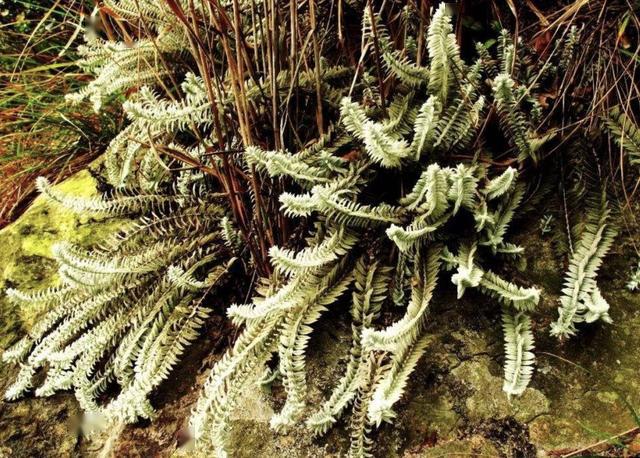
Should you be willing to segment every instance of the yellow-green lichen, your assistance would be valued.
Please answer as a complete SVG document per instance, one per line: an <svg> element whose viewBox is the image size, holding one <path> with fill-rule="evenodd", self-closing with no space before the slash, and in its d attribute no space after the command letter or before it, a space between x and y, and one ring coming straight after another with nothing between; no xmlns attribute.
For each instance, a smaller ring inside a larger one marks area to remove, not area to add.
<svg viewBox="0 0 640 458"><path fill-rule="evenodd" d="M51 248L54 243L65 240L83 246L98 243L122 224L120 220L106 220L88 215L77 215L54 203L48 201L42 197L38 197L22 216L15 222L0 231L0 320L2 328L0 332L0 348L4 348L17 338L22 326L28 327L32 325L37 315L27 307L17 309L6 300L4 290L8 287L30 290L46 288L57 283L56 263L52 258ZM87 170L74 175L57 186L61 191L75 195L89 197L97 194L96 181Z"/></svg>

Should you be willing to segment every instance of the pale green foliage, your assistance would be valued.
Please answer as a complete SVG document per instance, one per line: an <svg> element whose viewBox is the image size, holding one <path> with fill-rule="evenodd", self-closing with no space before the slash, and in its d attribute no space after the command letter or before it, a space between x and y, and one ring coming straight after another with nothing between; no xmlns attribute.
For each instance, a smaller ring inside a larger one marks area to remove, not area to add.
<svg viewBox="0 0 640 458"><path fill-rule="evenodd" d="M442 115L435 127L435 142L432 147L447 151L452 149L459 151L464 149L475 134L480 122L480 116L484 107L485 101L484 95L474 99L472 88L468 85L462 89L462 93L460 97L456 97Z"/></svg>
<svg viewBox="0 0 640 458"><path fill-rule="evenodd" d="M221 232L225 245L232 250L236 251L240 249L242 242L242 238L240 233L234 226L228 216L224 216L220 222L220 226Z"/></svg>
<svg viewBox="0 0 640 458"><path fill-rule="evenodd" d="M404 83L410 86L420 86L426 84L429 78L429 70L410 61L409 57L394 48L390 38L386 29L380 22L377 17L374 17L376 30L374 35L372 19L367 8L363 15L363 33L371 40L377 39L380 48L383 61L387 71L395 76Z"/></svg>
<svg viewBox="0 0 640 458"><path fill-rule="evenodd" d="M539 302L540 298L540 290L536 288L526 288L520 287L501 278L490 271L485 271L480 284L480 289L487 294L494 297L503 304L512 305L515 309L527 311L535 308Z"/></svg>
<svg viewBox="0 0 640 458"><path fill-rule="evenodd" d="M389 133L404 136L412 132L412 127L416 120L417 112L414 102L414 92L410 90L405 96L396 97L392 100L388 110L388 119L383 122L384 130Z"/></svg>
<svg viewBox="0 0 640 458"><path fill-rule="evenodd" d="M196 135L208 128L212 121L211 106L201 78L188 72L180 86L182 94L174 94L171 98L158 95L156 90L161 87L164 94L168 92L166 82L175 69L168 65L174 56L188 47L188 40L176 17L165 4L146 0L110 0L107 4L110 9L128 20L143 21L152 36L140 38L132 43L123 41L113 42L98 38L93 31L88 30L85 37L87 43L79 48L80 60L76 63L85 70L94 74L95 78L79 91L65 96L71 103L79 103L88 98L93 104L94 110L98 111L109 97L128 91L127 99L122 106L131 122L111 141L104 155L106 175L111 184L120 188L134 187L149 190L157 186L159 181L163 179L168 167L156 148L156 144L171 145L177 150L200 161L206 140L197 145L194 151L171 143L178 131L188 130Z"/></svg>
<svg viewBox="0 0 640 458"><path fill-rule="evenodd" d="M382 368L380 377L375 386L368 407L368 417L370 422L379 425L384 421L391 422L395 415L392 407L402 396L409 377L426 348L428 342L423 330L436 281L439 268L439 262L440 246L434 245L426 254L425 260L418 255L415 262L416 268L415 280L412 289L412 296L405 314L400 320L383 330L364 329L362 336L363 345L370 351L385 350L391 354L390 367Z"/></svg>
<svg viewBox="0 0 640 458"><path fill-rule="evenodd" d="M609 306L597 287L596 277L604 257L609 250L616 235L616 231L609 221L610 217L604 196L594 198L588 209L587 221L571 256L568 270L565 275L564 285L560 299L559 316L556 322L552 323L551 334L563 338L570 337L576 333L576 324L582 322L592 322L600 318L607 323L611 321L608 312Z"/></svg>
<svg viewBox="0 0 640 458"><path fill-rule="evenodd" d="M466 67L460 56L460 51L453 30L450 18L447 16L445 3L442 3L436 11L431 20L427 36L427 45L430 59L429 82L429 91L433 94L438 96L441 103L446 104L449 98L451 89L456 83L456 81L461 81L463 76L466 72Z"/></svg>
<svg viewBox="0 0 640 458"><path fill-rule="evenodd" d="M365 127L369 120L365 111L358 103L351 101L351 99L346 97L342 99L340 106L341 121L347 131L356 138L363 140L364 136Z"/></svg>
<svg viewBox="0 0 640 458"><path fill-rule="evenodd" d="M540 298L540 291L536 288L526 288L520 287L503 279L489 270L482 270L475 262L475 257L477 250L477 245L462 245L456 257L449 253L445 253L445 259L450 268L457 268L456 272L452 277L452 282L457 286L458 298L462 297L467 288L478 288L489 296L494 297L502 304L513 306L517 310L533 310L537 305Z"/></svg>
<svg viewBox="0 0 640 458"><path fill-rule="evenodd" d="M422 259L419 254L416 260L416 269L412 289L412 294L405 316L384 330L375 331L369 328L363 330L363 343L368 349L395 352L415 342L421 333L427 315L428 309L436 283L439 266L439 249L437 245L426 254L426 259Z"/></svg>
<svg viewBox="0 0 640 458"><path fill-rule="evenodd" d="M473 210L476 204L475 199L479 177L477 176L478 170L476 166L468 166L460 163L449 175L451 185L449 189L448 196L449 201L454 202L453 216L462 208Z"/></svg>
<svg viewBox="0 0 640 458"><path fill-rule="evenodd" d="M322 167L311 166L305 162L303 154L293 155L283 152L278 152L274 151L266 152L254 146L250 146L245 152L245 159L249 165L255 166L257 170L267 172L271 177L287 176L303 186L311 186L328 182L332 170Z"/></svg>
<svg viewBox="0 0 640 458"><path fill-rule="evenodd" d="M333 132L334 143L362 152L350 161L330 160L331 137L324 136L317 144L295 155L284 151L265 151L256 146L248 147L244 159L251 168L274 177L289 177L303 188L300 193L284 192L279 197L285 215L314 218L315 229L302 248L271 247L269 254L276 273L265 297L255 297L252 304L232 305L227 312L231 320L246 327L234 345L212 371L190 422L198 447L225 457L231 416L245 388L259 380L266 364L275 354L287 398L283 408L272 417L271 427L280 432L304 421L314 434L323 434L352 405L352 456L368 456L370 449L369 429L395 418L394 405L402 398L407 381L430 341L424 330L437 280L443 270L456 269L450 277L461 297L468 288L475 288L491 297L495 303L511 307L516 315L506 337L508 394L519 394L526 388L533 370L531 333L522 312L532 310L540 300L539 289L518 286L481 267L487 255L519 256L523 249L505 240L507 230L525 193L513 167L489 178L484 167L461 163L449 168L434 161L438 154L464 148L475 137L487 100L480 92L481 64L474 65L466 75L444 9L438 9L429 31L431 65L428 88L418 80L423 71L394 52L383 27L377 30L389 72L413 89L398 92L384 115L345 97L340 104L340 120L343 130ZM348 290L352 290L351 307L353 338L346 370L323 405L311 413L307 405L306 351L315 321ZM405 167L421 172L404 196L393 202L363 202L366 186L383 169L401 169ZM463 217L464 212L478 222L466 240L450 239L443 227L454 218ZM385 328L377 329L375 320L390 296L406 310L402 318ZM390 269L373 262L378 253L391 253L393 244L400 250ZM365 20L365 35L373 40L371 24ZM410 300L404 305L404 288L411 290ZM407 266L411 266L410 280L406 274ZM414 92L421 86L427 93Z"/></svg>
<svg viewBox="0 0 640 458"><path fill-rule="evenodd" d="M503 173L488 182L485 188L487 199L492 200L503 195L512 189L517 179L518 173L514 168L508 167Z"/></svg>
<svg viewBox="0 0 640 458"><path fill-rule="evenodd" d="M303 271L310 268L321 266L335 260L349 250L357 242L357 238L349 233L343 226L330 232L324 240L315 246L298 251L285 249L275 246L271 248L269 253L273 266L280 272L289 275Z"/></svg>
<svg viewBox="0 0 640 458"><path fill-rule="evenodd" d="M114 192L109 196L104 196L84 198L62 193L51 186L47 179L43 177L39 177L36 182L37 190L49 199L76 213L91 213L113 217L142 211L150 212L167 208L172 204L179 204L188 205L197 203L198 199L196 195L156 194L143 194L135 192Z"/></svg>
<svg viewBox="0 0 640 458"><path fill-rule="evenodd" d="M576 25L572 25L567 34L561 50L561 53L558 66L560 70L564 71L566 70L575 54L576 49L579 45L582 30L577 27Z"/></svg>
<svg viewBox="0 0 640 458"><path fill-rule="evenodd" d="M452 282L456 285L458 298L462 297L467 287L471 287L474 288L479 286L483 276L484 272L475 265L474 260L474 256L478 247L474 245L475 246L462 246L460 249L456 260L458 264L457 271L451 278Z"/></svg>
<svg viewBox="0 0 640 458"><path fill-rule="evenodd" d="M44 196L67 209L84 215L127 216L142 214L97 248L88 251L62 241L53 247L53 255L59 265L60 286L34 293L7 290L8 297L20 306L36 307L44 313L23 338L3 354L4 361L20 363L20 370L14 382L4 394L8 400L23 396L32 387L36 373L43 369L47 376L34 391L37 396L49 396L60 390L72 389L82 408L112 420L131 422L154 415L149 398L154 389L167 378L185 351L197 337L199 331L211 310L202 304L202 295L220 282L227 270L228 257L221 244L220 220L225 215L216 195L198 182L197 173L186 171L176 178L191 184L166 188L182 188L183 195L171 192L151 194L118 192L111 196L84 198L69 196L51 187L44 178L38 179L38 186ZM104 403L104 392L114 385L119 387L119 393Z"/></svg>
<svg viewBox="0 0 640 458"><path fill-rule="evenodd" d="M397 167L401 164L401 160L408 157L410 153L409 146L405 140L396 138L385 132L384 128L381 124L369 121L365 123L363 130L363 141L366 147L366 151L373 160L385 167Z"/></svg>
<svg viewBox="0 0 640 458"><path fill-rule="evenodd" d="M638 265L632 271L629 277L629 279L626 285L626 288L630 291L636 291L640 289L640 262L638 262Z"/></svg>
<svg viewBox="0 0 640 458"><path fill-rule="evenodd" d="M288 427L300 418L306 393L305 384L305 361L304 356L312 324L326 307L334 303L353 280L352 267L348 261L349 256L343 255L336 260L292 274L290 281L261 300L256 299L254 305L232 306L228 312L235 320L245 322L247 327L230 352L217 364L205 386L204 392L191 419L191 425L198 440L223 451L228 431L227 423L232 409L239 398L241 387L256 380L255 368L260 367L270 359L272 352L277 350L280 357L280 370L288 397L283 410L272 419L272 426L277 429ZM325 236L320 234L316 239L318 244Z"/></svg>
<svg viewBox="0 0 640 458"><path fill-rule="evenodd" d="M496 112L506 141L517 150L519 162L540 160L539 150L552 136L534 133L533 122L540 110L532 86L520 80L517 48L505 31L499 41L497 62L482 46L474 64L464 63L444 3L433 14L425 39L429 59L425 66L416 63L415 37L392 38L376 14L363 14L363 65L349 88L331 83L352 74L350 69L317 63L321 68L279 72L272 81L252 77L238 84L252 110L262 108L255 101L278 97L289 101L293 91L321 92L326 111L340 114L340 121L314 143L298 152L263 150L260 141L244 147L244 154L224 156L251 179L258 177L296 184L278 196L285 216L308 218L314 225L305 241L294 235L289 246L273 246L268 251L274 271L248 304L234 304L226 310L231 321L244 328L230 350L214 365L189 422L198 450L226 457L233 411L254 384L280 379L287 397L283 407L271 418L271 427L279 432L303 423L315 434L323 434L344 414L350 410L351 456L371 456L370 430L384 422L392 422L409 379L429 344L426 326L436 285L442 275L456 287L458 299L474 288L502 307L505 338L505 393L521 395L531 380L535 360L530 319L525 315L539 304L540 289L512 283L485 267L493 260L518 257L524 249L507 241L507 232L527 191L515 168L500 166L478 135L490 112ZM148 0L107 0L106 5L124 19L148 24L154 36L130 44L105 42L89 36L80 64L97 75L73 100L91 99L96 110L110 95L131 89L123 106L130 123L111 143L104 157L108 179L119 190L104 198L79 199L59 194L42 179L38 184L44 195L76 211L119 215L142 213L139 225L123 230L105 249L88 252L63 243L55 249L64 285L41 293L9 292L13 299L49 311L31 333L4 354L6 360L22 362L22 369L7 396L14 397L29 388L35 371L46 367L48 376L38 395L72 387L84 408L127 421L153 415L149 395L168 375L211 311L200 303L203 293L215 286L228 268L229 250L241 257L243 242L199 168L172 170L175 155L207 166L217 165L217 143L242 146L230 128L222 139L211 132L214 108L224 116L233 103L226 94L212 104L212 94L231 80L224 74L209 88L198 75L187 72L178 90L163 62L188 47L189 38L165 3ZM564 335L575 331L574 323L608 319L608 308L594 277L613 236L604 207L585 230L571 260L558 320L551 332ZM350 301L352 342L344 373L324 403L313 410L307 404L306 354L315 324L329 307L340 308L344 300ZM365 59L380 57L393 88L391 95L381 93ZM397 320L381 328L378 318L391 300L399 311ZM98 396L115 382L121 393L105 406L99 405ZM612 123L610 129L626 150L629 125ZM380 186L375 180L400 175L381 196L375 195ZM252 33L243 37L252 48L263 38ZM186 10L203 6L180 0ZM210 56L216 68L219 56Z"/></svg>
<svg viewBox="0 0 640 458"><path fill-rule="evenodd" d="M604 119L607 129L615 141L627 154L631 164L640 165L640 129L632 119L618 107L612 108Z"/></svg>
<svg viewBox="0 0 640 458"><path fill-rule="evenodd" d="M211 123L211 106L201 78L189 72L181 85L183 99L171 100L159 97L150 86L143 86L138 92L123 103L123 108L131 123L116 136L109 145L105 154L105 161L107 176L110 182L117 187L135 186L148 187L153 183L158 181L158 171L167 168L155 145L159 143L168 144L169 149L193 160L198 163L202 163L205 156L206 148L211 146L213 140L204 140L192 148L166 141L181 131L199 132L207 129ZM138 171L138 177L134 176L134 171Z"/></svg>
<svg viewBox="0 0 640 458"><path fill-rule="evenodd" d="M383 422L392 422L396 415L392 407L402 396L410 375L415 368L419 360L424 353L428 343L427 336L422 336L414 343L401 347L399 351L395 352L391 362L391 366L384 374L381 379L374 388L371 400L368 407L368 421L379 426Z"/></svg>
<svg viewBox="0 0 640 458"><path fill-rule="evenodd" d="M370 120L363 109L357 104L352 102L348 99L344 99L341 105L341 116L345 127L351 134L360 139L365 143L367 153L373 161L379 163L385 167L398 167L403 159L407 158L410 154L409 146L407 142L385 128L384 124Z"/></svg>
<svg viewBox="0 0 640 458"><path fill-rule="evenodd" d="M505 373L503 389L508 395L520 395L523 393L530 381L533 373L533 366L535 362L535 357L533 353L534 345L533 335L531 329L530 319L522 312L515 313L505 309L502 316L505 345Z"/></svg>
<svg viewBox="0 0 640 458"><path fill-rule="evenodd" d="M512 192L503 197L503 201L499 203L498 207L495 211L479 215L481 218L485 218L488 223L483 225L485 231L485 235L480 243L483 245L491 247L494 252L498 252L504 243L504 237L509 225L513 218L515 210L520 204L524 195L524 187L521 185L516 185Z"/></svg>
<svg viewBox="0 0 640 458"><path fill-rule="evenodd" d="M167 74L168 70L162 66L158 53L166 53L175 52L185 47L185 42L176 26L160 30L155 40L143 38L131 45L122 42L110 43L87 34L87 45L79 47L79 52L82 58L78 63L82 68L95 74L96 78L78 92L67 95L67 99L74 103L78 103L85 99L89 99L92 103L95 111L99 111L106 97L134 86L152 83L157 83L157 79Z"/></svg>
<svg viewBox="0 0 640 458"><path fill-rule="evenodd" d="M353 410L349 424L351 442L348 454L349 458L369 458L373 456L371 451L374 441L368 436L371 431L371 427L368 416L369 408L373 394L373 386L377 385L383 370L374 360L374 356L369 354L362 365L363 369L362 383L357 392L353 405Z"/></svg>
<svg viewBox="0 0 640 458"><path fill-rule="evenodd" d="M535 161L537 161L536 149L531 141L531 136L525 118L518 105L518 100L514 92L515 83L508 73L502 73L494 79L493 87L497 108L502 120L502 125L506 135L510 138L517 148L519 152L519 160L522 161L527 158L531 158Z"/></svg>
<svg viewBox="0 0 640 458"><path fill-rule="evenodd" d="M162 23L169 20L170 16L167 14L167 10L164 4L151 0L105 0L104 4L109 8L120 16L127 19L136 20L144 19L154 26L157 26Z"/></svg>
<svg viewBox="0 0 640 458"><path fill-rule="evenodd" d="M424 213L435 218L442 215L447 208L448 204L447 199L449 189L448 176L448 170L442 170L438 164L431 164L427 168L421 175L411 192L399 201L408 210Z"/></svg>
<svg viewBox="0 0 640 458"><path fill-rule="evenodd" d="M364 385L368 379L369 366L367 360L363 361L363 356L368 354L362 346L361 337L362 330L372 325L379 315L382 303L386 298L389 279L390 268L380 267L374 262L368 262L362 257L356 264L354 290L352 297L351 315L353 319L353 338L349 361L345 372L330 397L319 410L310 416L306 423L317 434L324 434L331 425L335 423L345 409L351 403L361 390L366 389Z"/></svg>
<svg viewBox="0 0 640 458"><path fill-rule="evenodd" d="M416 118L414 128L414 136L411 145L411 150L413 151L415 159L419 160L420 156L425 152L427 145L430 144L433 137L438 112L440 108L436 105L438 98L432 95L421 107Z"/></svg>
<svg viewBox="0 0 640 458"><path fill-rule="evenodd" d="M169 132L179 130L184 130L191 126L204 127L208 126L211 122L212 117L209 102L202 79L189 72L181 86L185 96L182 100L174 101L164 100L158 97L151 88L146 86L141 89L135 98L125 101L123 107L129 119L138 124L141 129L153 132Z"/></svg>

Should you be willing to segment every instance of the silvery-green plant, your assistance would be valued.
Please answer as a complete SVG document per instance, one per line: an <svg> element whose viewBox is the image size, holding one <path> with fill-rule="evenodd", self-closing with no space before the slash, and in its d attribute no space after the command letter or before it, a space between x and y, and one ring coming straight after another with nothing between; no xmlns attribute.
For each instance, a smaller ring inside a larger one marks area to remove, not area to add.
<svg viewBox="0 0 640 458"><path fill-rule="evenodd" d="M72 389L84 410L126 422L153 417L153 408L148 399L152 391L167 378L186 350L193 342L211 310L203 301L206 292L214 290L226 276L232 257L224 242L230 229L224 226L225 210L223 200L195 177L187 179L185 171L180 178L190 182L190 186L174 187L153 194L116 192L107 197L80 198L63 194L42 178L38 182L39 189L52 203L84 215L98 214L104 217L135 217L99 247L88 251L63 241L53 246L53 255L59 266L60 285L43 291L28 292L12 289L7 291L9 298L20 306L40 309L44 314L24 337L2 354L3 361L20 363L20 370L14 382L6 391L5 398L11 400L22 396L33 387L34 375L42 369L47 376L35 390L36 396L49 396L59 390ZM119 394L105 403L98 400L110 386L119 386Z"/></svg>
<svg viewBox="0 0 640 458"><path fill-rule="evenodd" d="M62 195L42 180L39 187L46 196L75 212L140 216L136 224L124 229L102 248L87 252L63 243L55 249L63 285L42 293L9 292L14 300L49 310L42 320L3 357L22 364L20 375L5 396L15 398L30 388L35 371L47 370L47 378L35 393L44 395L72 387L83 407L128 422L153 416L149 395L169 375L210 312L201 299L224 276L232 255L247 241L236 231L209 171L221 174L223 158L254 184L248 193L255 204L260 196L257 178L275 178L286 185L278 197L284 216L306 220L308 236L302 245L273 246L267 251L274 271L249 304L234 304L226 311L231 320L244 328L233 346L214 367L190 419L198 450L225 457L233 409L274 359L288 399L270 423L277 432L301 424L322 435L344 414L350 412L352 456L369 456L372 443L368 433L384 422L393 422L408 380L428 345L426 327L437 282L451 283L460 299L472 289L486 295L502 312L505 357L503 389L510 396L522 395L532 378L535 359L530 314L540 301L541 291L532 285L518 285L491 268L499 261L516 261L525 249L507 240L511 226L529 192L524 167L542 162L545 145L554 135L535 129L541 112L535 79L519 70L520 50L506 32L499 37L496 57L479 45L477 59L469 64L463 59L444 5L435 11L424 38L429 53L426 65L417 62L414 46L399 50L378 15L364 12L363 49L375 50L395 90L389 97L376 88L373 65L366 62L354 78L351 69L316 61L317 67L235 82L227 72L215 84L235 86L212 101L210 84L197 66L179 74L166 65L195 41L166 3L147 0L108 0L104 3L118 16L142 25L151 35L130 43L112 43L89 35L81 64L97 76L70 101L91 100L96 110L112 96L127 91L123 108L129 123L105 151L105 172L115 190L111 196L85 199ZM221 139L213 126L217 113L228 114L237 91L260 111L259 101L288 97L296 90L321 95L323 104L340 118L311 145L292 153L284 149L273 151L240 137L231 125ZM609 321L608 306L596 284L597 271L615 236L604 197L592 210L572 254L553 334L563 337L575 334L577 322ZM316 321L339 301L348 301L352 323L352 343L344 373L324 403L313 410L307 405L306 352ZM483 124L496 121L505 138L507 163L479 160ZM399 195L371 196L377 178L399 175L407 189ZM399 316L394 323L383 328L378 319L390 302ZM113 383L121 392L104 405L98 396ZM177 2L193 14L202 14L202 2ZM262 43L260 28L248 27L247 42ZM562 48L561 59L566 59L577 39L573 33ZM243 152L235 155L215 148L223 141ZM253 17L243 11L239 20L252 24Z"/></svg>
<svg viewBox="0 0 640 458"><path fill-rule="evenodd" d="M450 164L446 153L468 149L491 106L495 107L507 140L516 148L518 161L538 161L537 152L550 137L536 135L523 110L523 99L535 104L535 98L508 72L513 49L504 42L496 62L484 62L482 55L472 66L464 63L443 6L434 13L427 35L429 66L420 66L395 50L382 23L365 13L364 38L373 39L373 20L387 73L401 83L386 111L344 97L340 105L340 124L316 146L295 154L249 147L243 157L249 166L272 177L287 176L299 185L302 192L284 192L279 196L283 212L290 217L314 218L314 228L302 249L272 247L269 254L276 273L269 290L249 304L235 304L227 310L230 319L245 328L235 344L213 370L190 421L198 447L225 457L232 412L243 394L275 356L288 400L270 422L276 432L303 423L316 434L324 434L350 407L352 427L351 456L368 456L372 442L366 435L372 428L395 418L394 406L403 395L408 379L427 346L425 330L435 285L445 277L456 286L459 299L469 289L478 289L502 307L505 342L504 391L509 395L521 395L531 380L535 358L530 313L540 301L540 289L515 284L483 266L493 257L518 258L524 249L507 240L508 229L527 191L516 168L506 167L497 173L478 162ZM341 299L351 302L353 338L349 359L343 375L324 404L315 410L307 407L306 352L314 322ZM406 195L395 200L364 202L367 186L386 169L419 171ZM385 304L392 300L404 306L404 315L384 329L375 322ZM583 242L596 248L589 266L596 266L604 254L612 233L607 232L604 241ZM455 234L453 222L465 217L476 223L467 234ZM594 303L588 321L608 317L595 309L595 288L588 288ZM345 160L334 153L343 148L359 151ZM492 65L506 70L484 83ZM402 299L402 290L411 290L408 302ZM569 275L568 282L575 285L580 280Z"/></svg>
<svg viewBox="0 0 640 458"><path fill-rule="evenodd" d="M627 283L626 286L629 291L636 291L640 289L640 262L638 262L637 266L633 269L632 270Z"/></svg>

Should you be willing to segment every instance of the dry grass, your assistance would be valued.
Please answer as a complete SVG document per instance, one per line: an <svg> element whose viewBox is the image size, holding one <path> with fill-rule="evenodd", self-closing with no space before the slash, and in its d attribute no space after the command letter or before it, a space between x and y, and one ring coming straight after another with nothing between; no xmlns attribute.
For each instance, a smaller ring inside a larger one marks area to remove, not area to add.
<svg viewBox="0 0 640 458"><path fill-rule="evenodd" d="M78 24L86 7L80 1L58 2L8 4L6 21L0 28L0 193L3 197L0 207L0 228L17 217L34 196L34 178L40 175L59 180L83 168L100 153L120 123L111 111L99 116L82 109L74 109L65 103L64 94L83 84L87 76L75 72L73 63L75 43L80 31Z"/></svg>

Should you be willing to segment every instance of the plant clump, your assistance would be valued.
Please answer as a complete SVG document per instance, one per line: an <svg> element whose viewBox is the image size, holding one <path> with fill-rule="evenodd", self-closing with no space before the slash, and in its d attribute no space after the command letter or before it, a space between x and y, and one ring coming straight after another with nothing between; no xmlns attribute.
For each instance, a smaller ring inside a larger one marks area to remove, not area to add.
<svg viewBox="0 0 640 458"><path fill-rule="evenodd" d="M569 135L559 128L545 102L546 86L557 82L573 58L580 31L573 27L543 62L518 38L502 30L494 45L479 42L472 52L461 46L454 32L451 9L444 4L434 8L428 23L407 4L403 9L353 0L335 14L360 22L355 41L329 23L323 33L347 49L360 49L338 59L319 48L320 18L334 3L311 0L303 5L235 1L221 2L106 0L105 7L124 29L122 41L106 40L90 29L79 65L96 78L66 98L75 105L89 100L98 111L122 93L128 125L111 141L104 155L107 195L86 200L58 193L42 178L37 183L42 194L72 211L138 218L103 245L87 252L65 243L55 246L62 286L40 292L9 291L13 301L46 310L41 320L2 357L22 367L5 396L12 400L28 392L39 369L48 374L35 395L49 395L59 389L73 389L83 408L126 423L154 416L150 396L182 358L210 313L205 294L218 286L238 257L260 279L250 302L227 306L226 315L242 332L210 373L189 422L197 451L226 457L233 413L246 391L266 377L282 383L287 400L269 423L276 433L300 426L323 436L342 416L349 415L352 456L370 456L373 449L372 431L384 423L393 423L408 380L429 344L427 331L433 296L445 285L455 288L458 300L473 289L481 292L501 313L504 338L504 395L521 396L532 380L536 360L533 316L544 292L511 274L527 248L512 241L516 222L554 191L554 180L573 184L562 189L564 218L546 214L543 233L559 228L558 252L568 260L556 318L548 332L561 339L574 337L582 323L610 322L609 305L598 286L598 271L617 234L606 178L598 160L588 161L583 143L592 134L581 127ZM346 302L353 335L343 374L321 406L308 406L306 356L315 325L325 312ZM637 129L625 114L614 110L602 119L631 164L636 163ZM280 45L289 40L293 45L287 57ZM559 158L553 152L567 145L567 153ZM279 27L276 17L286 17L287 28Z"/></svg>

